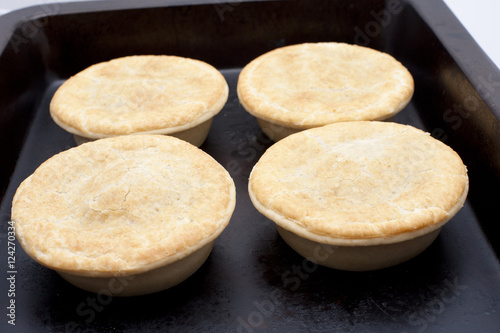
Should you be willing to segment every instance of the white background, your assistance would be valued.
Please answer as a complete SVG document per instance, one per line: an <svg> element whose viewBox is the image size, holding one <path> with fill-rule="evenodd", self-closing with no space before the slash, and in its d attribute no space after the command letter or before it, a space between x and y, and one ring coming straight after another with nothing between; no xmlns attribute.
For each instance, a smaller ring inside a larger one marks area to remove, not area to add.
<svg viewBox="0 0 500 333"><path fill-rule="evenodd" d="M500 68L500 0L443 0L457 17L481 47L495 63ZM0 0L0 13L11 10L32 5L42 4L57 1L43 0ZM66 0L61 2L84 1L86 0Z"/></svg>

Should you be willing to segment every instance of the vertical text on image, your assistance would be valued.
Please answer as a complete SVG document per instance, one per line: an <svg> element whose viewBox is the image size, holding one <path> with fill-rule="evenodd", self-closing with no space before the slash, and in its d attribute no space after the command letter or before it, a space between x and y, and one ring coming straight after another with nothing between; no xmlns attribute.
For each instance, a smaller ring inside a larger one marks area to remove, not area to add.
<svg viewBox="0 0 500 333"><path fill-rule="evenodd" d="M15 326L16 322L16 278L17 274L16 265L16 254L15 231L15 221L8 221L7 242L7 261L8 267L7 274L8 288L7 292L8 300L7 312L8 324Z"/></svg>

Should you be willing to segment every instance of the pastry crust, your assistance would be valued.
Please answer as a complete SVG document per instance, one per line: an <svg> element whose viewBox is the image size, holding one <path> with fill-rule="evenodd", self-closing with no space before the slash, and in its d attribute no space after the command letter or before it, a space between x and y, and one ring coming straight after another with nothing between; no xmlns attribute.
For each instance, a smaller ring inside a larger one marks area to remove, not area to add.
<svg viewBox="0 0 500 333"><path fill-rule="evenodd" d="M155 135L135 135L104 139L84 144L56 155L45 162L19 186L13 200L12 219L15 223L18 240L28 255L49 268L75 275L106 277L136 274L152 270L181 259L214 240L228 224L235 206L235 186L227 171L205 152L183 141L169 136Z"/></svg>
<svg viewBox="0 0 500 333"><path fill-rule="evenodd" d="M220 72L210 65L202 61L174 56L160 55L132 56L119 58L93 65L70 78L61 85L52 98L50 105L50 113L55 122L70 133L93 139L137 133L146 134L168 134L189 129L210 119L221 110L228 98L228 85Z"/></svg>
<svg viewBox="0 0 500 333"><path fill-rule="evenodd" d="M361 121L337 123L291 135L270 147L254 167L249 180L249 191L252 201L257 209L281 227L307 239L324 244L343 245L372 245L396 242L414 238L442 227L463 206L468 190L468 179L466 167L456 152L446 145L414 127L394 123Z"/></svg>
<svg viewBox="0 0 500 333"><path fill-rule="evenodd" d="M393 116L407 105L413 95L414 85L412 76L404 66L390 55L365 47L341 43L330 42L326 43L306 43L279 48L262 55L250 62L240 73L237 90L241 104L248 112L258 118L290 128L305 129L342 121L367 120L382 120Z"/></svg>

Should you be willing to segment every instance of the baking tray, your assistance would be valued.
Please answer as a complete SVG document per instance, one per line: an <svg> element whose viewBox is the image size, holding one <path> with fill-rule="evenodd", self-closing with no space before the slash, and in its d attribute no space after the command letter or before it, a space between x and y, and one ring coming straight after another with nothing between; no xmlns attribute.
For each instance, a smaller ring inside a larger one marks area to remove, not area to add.
<svg viewBox="0 0 500 333"><path fill-rule="evenodd" d="M228 3L219 1L124 1L43 4L0 16L0 147L2 154L0 174L1 226L0 332L367 332L500 332L500 235L497 231L500 181L500 72L440 0L241 1ZM91 294L71 286L56 274L32 261L16 242L14 267L9 267L8 231L12 196L19 183L47 158L74 145L72 137L54 124L48 113L49 102L55 90L66 78L94 63L130 54L172 54L200 59L212 64L222 71L231 88L227 104L215 119L207 141L201 147L230 171L237 188L237 205L230 224L218 239L209 260L188 280L169 290L146 296L128 298L110 297L106 292ZM395 267L373 272L353 273L318 267L300 257L281 240L272 223L254 209L247 195L247 183L250 170L265 150L272 144L238 102L235 90L239 70L253 58L277 47L299 42L337 41L361 44L390 53L408 67L415 80L416 90L412 102L394 119L425 130L454 148L467 164L470 178L470 193L463 209L445 227L433 245L416 258ZM10 303L15 299L15 326L9 324ZM15 296L9 293L11 274L15 279Z"/></svg>

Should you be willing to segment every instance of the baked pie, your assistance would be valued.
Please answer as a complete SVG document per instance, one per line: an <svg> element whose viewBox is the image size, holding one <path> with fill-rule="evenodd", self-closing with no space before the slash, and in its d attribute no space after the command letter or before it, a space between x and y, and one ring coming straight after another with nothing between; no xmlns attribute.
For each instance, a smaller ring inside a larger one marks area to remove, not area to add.
<svg viewBox="0 0 500 333"><path fill-rule="evenodd" d="M74 135L77 143L113 136L135 134L166 134L178 137L200 147L208 134L213 117L222 109L228 98L228 85L220 72L209 64L198 60L175 56L159 55L144 55L123 57L92 65L65 81L54 94L50 104L50 113L54 121L61 127Z"/></svg>
<svg viewBox="0 0 500 333"><path fill-rule="evenodd" d="M237 90L240 102L246 111L255 116L264 133L276 141L290 134L306 129L343 121L378 120L390 120L410 102L414 89L413 77L404 66L390 55L370 48L342 43L326 42L324 43L308 43L281 47L259 56L244 67L239 76Z"/></svg>
<svg viewBox="0 0 500 333"><path fill-rule="evenodd" d="M420 130L407 125L375 121L351 121L332 124L294 134L276 143L266 151L252 170L249 181L249 195L256 209L275 223L282 238L301 255L322 265L339 269L358 271L379 269L397 264L416 256L431 244L441 229L462 207L468 192L468 177L466 168L458 154L448 146Z"/></svg>
<svg viewBox="0 0 500 333"><path fill-rule="evenodd" d="M228 224L235 206L235 186L227 171L210 156L194 146L180 139L162 135L133 135L103 139L83 144L53 156L45 162L19 186L13 200L12 219L15 223L17 238L27 254L41 264L55 270L64 278L78 287L94 292L119 290L118 296L141 295L163 290L179 283L195 272L203 263L211 251L215 240ZM117 278L125 282L118 288Z"/></svg>

